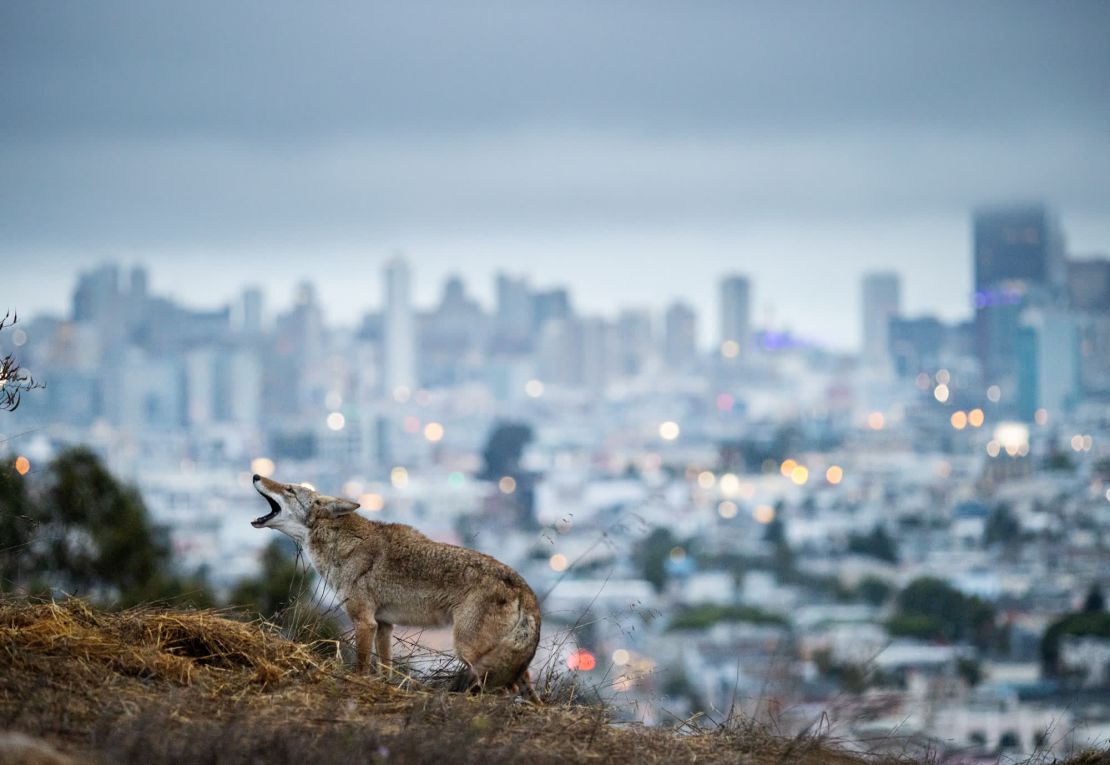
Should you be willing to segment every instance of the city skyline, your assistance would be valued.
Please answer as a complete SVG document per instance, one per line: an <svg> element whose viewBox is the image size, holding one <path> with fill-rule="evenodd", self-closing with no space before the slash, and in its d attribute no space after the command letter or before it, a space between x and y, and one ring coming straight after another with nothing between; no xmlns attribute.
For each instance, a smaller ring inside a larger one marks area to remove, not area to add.
<svg viewBox="0 0 1110 765"><path fill-rule="evenodd" d="M756 275L764 270L755 262L751 271L735 268L697 275L704 287L693 294L676 290L629 292L624 282L600 284L585 280L536 278L528 267L491 263L486 271L439 260L430 269L421 269L421 257L401 247L362 257L354 279L333 278L331 269L315 276L306 269L290 268L280 277L265 271L259 273L253 264L221 265L221 286L213 287L208 268L152 263L144 259L101 258L73 264L70 275L45 280L49 285L49 299L35 299L37 290L21 288L24 270L17 269L10 280L21 299L9 307L28 317L41 315L66 316L80 274L110 263L125 269L141 267L147 270L151 292L197 309L213 309L236 302L243 288L258 287L264 291L268 313L292 306L299 284L307 282L316 288L327 324L354 328L368 313L384 310L382 268L401 255L410 267L412 303L416 310L429 310L440 302L445 284L453 277L462 277L470 296L476 298L488 313L496 310L496 281L499 274L526 279L532 289L568 288L579 315L596 315L615 320L623 309L650 309L661 327L663 314L675 301L690 305L699 319L697 336L699 350L715 349L720 341L720 280L733 273L746 277L751 285L750 317L753 327L789 331L832 351L855 353L862 351L864 324L858 308L863 297L863 282L870 273L895 273L902 289L901 315L909 317L935 316L945 322L960 322L974 318L974 252L971 234L973 214L966 214L967 241L960 260L960 271L966 271L966 289L953 301L951 293L929 294L898 268L881 265L854 273L843 272L830 281L843 289L821 289L819 294L834 295L840 310L790 314L784 307L805 308L807 291L769 295L771 287L797 280L772 273L766 283ZM1065 224L1069 257L1103 257L1109 247L1073 251L1071 232ZM948 278L936 268L930 278ZM830 279L820 277L821 287L829 287ZM620 299L622 285L630 299Z"/></svg>

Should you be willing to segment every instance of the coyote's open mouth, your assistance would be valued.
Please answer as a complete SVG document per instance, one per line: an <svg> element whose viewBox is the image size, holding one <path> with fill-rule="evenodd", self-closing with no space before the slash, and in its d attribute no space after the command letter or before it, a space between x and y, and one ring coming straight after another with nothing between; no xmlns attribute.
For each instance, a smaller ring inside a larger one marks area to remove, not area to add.
<svg viewBox="0 0 1110 765"><path fill-rule="evenodd" d="M270 520L277 516L281 509L277 502L256 485L256 491L267 501L272 511L266 515L258 517L251 522L254 527L258 528L262 527Z"/></svg>

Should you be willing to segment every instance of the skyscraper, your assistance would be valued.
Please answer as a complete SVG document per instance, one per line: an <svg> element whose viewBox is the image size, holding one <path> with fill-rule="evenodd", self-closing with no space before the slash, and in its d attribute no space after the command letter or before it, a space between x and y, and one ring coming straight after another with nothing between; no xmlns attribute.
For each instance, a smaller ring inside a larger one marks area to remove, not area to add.
<svg viewBox="0 0 1110 765"><path fill-rule="evenodd" d="M1077 323L1080 354L1080 379L1084 393L1103 396L1110 394L1110 259L1103 257L1084 260L1071 260L1068 264L1068 275L1070 306Z"/></svg>
<svg viewBox="0 0 1110 765"><path fill-rule="evenodd" d="M634 377L643 370L653 350L652 316L650 311L643 309L625 309L620 312L617 322L617 350L619 362L619 371L622 376Z"/></svg>
<svg viewBox="0 0 1110 765"><path fill-rule="evenodd" d="M901 290L899 274L890 272L876 272L864 275L862 286L862 319L863 339L862 350L865 363L874 368L885 368L890 358L890 321L900 315Z"/></svg>
<svg viewBox="0 0 1110 765"><path fill-rule="evenodd" d="M1051 418L1072 404L1078 390L1079 374L1079 352L1074 319L1065 311L1056 307L1037 308L1024 311L1015 341L1017 360L1016 388L1017 396L1016 404L1017 415L1032 422L1038 409L1045 409Z"/></svg>
<svg viewBox="0 0 1110 765"><path fill-rule="evenodd" d="M260 287L252 286L243 289L234 313L236 330L244 336L257 336L262 332L263 326L264 295Z"/></svg>
<svg viewBox="0 0 1110 765"><path fill-rule="evenodd" d="M738 275L725 276L720 283L720 339L721 349L728 355L737 355L729 352L725 345L734 342L740 353L747 352L751 334L750 313L750 283L746 277Z"/></svg>
<svg viewBox="0 0 1110 765"><path fill-rule="evenodd" d="M998 383L1013 379L1017 363L1017 338L1020 327L1020 313L1030 302L1051 303L1062 299L1066 283L1066 266L1063 237L1054 215L1043 204L991 208L975 211L973 222L976 351L986 383Z"/></svg>
<svg viewBox="0 0 1110 765"><path fill-rule="evenodd" d="M663 354L667 365L673 368L684 368L689 366L697 356L697 321L695 311L688 304L678 301L671 304L666 311L664 322L664 331Z"/></svg>
<svg viewBox="0 0 1110 765"><path fill-rule="evenodd" d="M549 290L533 293L532 297L533 317L533 332L538 335L545 323L551 320L569 320L573 314L570 303L569 292L564 288L555 288Z"/></svg>
<svg viewBox="0 0 1110 765"><path fill-rule="evenodd" d="M514 277L504 273L498 273L496 277L496 312L494 324L494 340L498 348L507 351L518 352L531 346L533 323L533 305L532 296L526 277Z"/></svg>
<svg viewBox="0 0 1110 765"><path fill-rule="evenodd" d="M387 262L384 268L384 388L386 395L396 395L404 391L412 391L416 384L415 363L415 339L413 310L411 303L411 275L408 263L401 255Z"/></svg>

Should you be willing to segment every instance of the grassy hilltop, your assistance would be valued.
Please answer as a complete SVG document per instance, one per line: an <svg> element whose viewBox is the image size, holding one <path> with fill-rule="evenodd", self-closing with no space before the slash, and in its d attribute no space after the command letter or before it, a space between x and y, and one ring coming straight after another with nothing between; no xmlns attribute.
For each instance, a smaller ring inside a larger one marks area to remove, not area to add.
<svg viewBox="0 0 1110 765"><path fill-rule="evenodd" d="M50 604L4 599L0 604L0 730L21 732L46 741L78 763L354 763L466 762L481 763L785 763L878 764L909 760L855 756L820 738L785 739L754 726L690 733L613 724L605 708L559 703L536 706L498 694L479 697L428 690L405 689L378 679L357 676L318 646L288 641L267 625L237 621L217 612L143 608L120 612L99 611L78 600ZM1110 764L1110 754L1095 753L1070 760L1069 765Z"/></svg>

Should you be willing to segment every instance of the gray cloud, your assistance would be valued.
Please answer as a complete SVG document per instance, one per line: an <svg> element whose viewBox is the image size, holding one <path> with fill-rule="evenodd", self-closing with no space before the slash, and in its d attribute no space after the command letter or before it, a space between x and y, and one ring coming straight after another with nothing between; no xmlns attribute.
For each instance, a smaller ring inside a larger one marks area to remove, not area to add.
<svg viewBox="0 0 1110 765"><path fill-rule="evenodd" d="M1081 246L1106 249L1110 199L1110 5L1104 3L668 2L231 4L211 2L160 4L135 2L6 3L0 12L0 256L34 252L37 265L77 265L112 254L217 252L249 259L270 251L296 265L308 254L424 241L455 260L483 238L512 240L531 253L519 267L577 282L589 277L588 259L559 258L559 243L573 242L594 253L613 241L716 241L739 247L752 231L760 242L810 228L825 234L793 256L814 268L821 240L842 259L845 274L878 264L901 268L909 280L931 283L932 253L952 246L951 231L964 228L970 206L989 199L1044 198L1082 222ZM685 255L707 269L736 267L719 246ZM887 234L907 220L907 243L897 248ZM945 252L943 258L966 272L967 251ZM816 308L800 322L826 327ZM957 302L946 293L935 301L952 313ZM637 293L611 293L642 302L648 283ZM882 230L869 245L858 233ZM855 313L845 292L839 311Z"/></svg>

